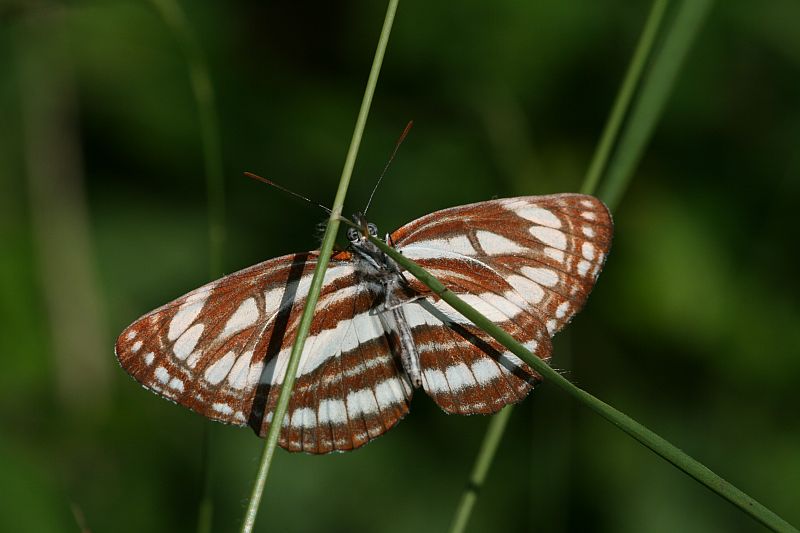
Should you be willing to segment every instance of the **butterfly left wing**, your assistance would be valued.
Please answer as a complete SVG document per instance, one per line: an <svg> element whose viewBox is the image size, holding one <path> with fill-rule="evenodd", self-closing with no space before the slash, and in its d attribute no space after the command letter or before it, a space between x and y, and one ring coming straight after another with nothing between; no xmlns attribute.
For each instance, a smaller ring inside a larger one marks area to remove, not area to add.
<svg viewBox="0 0 800 533"><path fill-rule="evenodd" d="M429 214L402 227L391 235L391 241L399 251L429 271L459 296L498 324L542 359L548 360L552 351L550 337L558 331L582 308L608 253L613 229L610 215L606 207L594 197L576 194L561 194L494 200L447 209ZM403 305L419 353L425 391L447 412L461 414L494 413L507 404L520 401L541 378L530 367L470 323L437 296L431 295L427 298ZM412 288L424 294L429 290L406 273Z"/></svg>
<svg viewBox="0 0 800 533"><path fill-rule="evenodd" d="M270 426L294 338L318 256L313 252L279 257L219 279L141 317L122 332L114 348L121 366L146 388L214 420L239 425L249 425L261 436L265 436ZM391 348L392 336L385 331L374 309L382 300L380 291L361 276L346 251L333 256L325 275L317 308L301 359L297 377L278 443L287 450L320 453L357 448L393 427L407 412L412 390Z"/></svg>

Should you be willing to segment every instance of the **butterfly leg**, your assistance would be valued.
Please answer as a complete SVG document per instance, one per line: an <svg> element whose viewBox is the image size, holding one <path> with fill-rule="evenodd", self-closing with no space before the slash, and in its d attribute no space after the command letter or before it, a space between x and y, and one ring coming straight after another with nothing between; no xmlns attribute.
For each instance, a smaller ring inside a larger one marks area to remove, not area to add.
<svg viewBox="0 0 800 533"><path fill-rule="evenodd" d="M393 301L391 303L387 301L382 307L382 310L387 311L391 311L400 307L406 304L414 302L418 300L426 298L429 295L423 294L419 294L407 299L399 300L401 299L392 298Z"/></svg>

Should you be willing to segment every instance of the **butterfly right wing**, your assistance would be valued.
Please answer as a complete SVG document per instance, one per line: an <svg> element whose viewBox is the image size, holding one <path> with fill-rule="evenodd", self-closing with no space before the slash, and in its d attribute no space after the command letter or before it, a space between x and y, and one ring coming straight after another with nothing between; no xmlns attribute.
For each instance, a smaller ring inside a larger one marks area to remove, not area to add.
<svg viewBox="0 0 800 533"><path fill-rule="evenodd" d="M545 196L532 196L493 200L436 211L403 226L390 236L397 250L439 278L448 288L492 320L541 358L548 361L552 350L550 337L564 327L583 306L609 251L613 227L609 212L601 201L591 196L569 193ZM541 378L526 364L432 293L426 298L403 305L419 353L425 390L441 408L450 413L468 414L496 412L505 405L521 400ZM411 287L421 293L427 289L409 275Z"/></svg>
<svg viewBox="0 0 800 533"><path fill-rule="evenodd" d="M281 388L291 348L317 259L315 252L279 257L219 279L141 317L122 332L116 343L116 353L122 367L146 388L219 422L251 426L262 438L267 433ZM281 446L292 451L319 453L357 448L386 431L407 413L412 390L391 348L392 335L384 330L373 309L379 302L378 288L361 279L346 251L334 255L327 270L311 330L302 355L294 389L279 441Z"/></svg>

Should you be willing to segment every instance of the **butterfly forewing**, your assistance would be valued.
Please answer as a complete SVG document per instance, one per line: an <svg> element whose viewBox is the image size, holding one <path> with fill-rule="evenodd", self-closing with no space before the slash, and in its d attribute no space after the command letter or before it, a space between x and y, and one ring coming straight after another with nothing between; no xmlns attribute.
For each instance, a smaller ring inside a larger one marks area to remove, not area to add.
<svg viewBox="0 0 800 533"><path fill-rule="evenodd" d="M521 400L540 379L528 366L472 324L410 276L390 290L350 252L339 252L332 257L301 359L287 414L283 420L279 444L288 450L320 453L357 448L390 429L405 415L414 389L401 361L400 325L386 312L388 303L401 308L418 354L423 388L447 413L494 413L505 405ZM562 328L583 305L609 250L612 229L610 217L604 205L590 196L565 194L489 201L436 212L408 224L391 234L392 245L433 273L462 298L486 315L545 360L551 353L550 336ZM251 427L263 437L269 428L318 255L314 252L280 257L237 272L200 288L138 319L120 335L115 349L122 367L144 386L214 420Z"/></svg>

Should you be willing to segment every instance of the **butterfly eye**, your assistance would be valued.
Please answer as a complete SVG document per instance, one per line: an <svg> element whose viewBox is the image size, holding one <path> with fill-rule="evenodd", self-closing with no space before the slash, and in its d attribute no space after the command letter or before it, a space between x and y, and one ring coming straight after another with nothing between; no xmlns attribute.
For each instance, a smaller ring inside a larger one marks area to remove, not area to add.
<svg viewBox="0 0 800 533"><path fill-rule="evenodd" d="M359 231L355 228L350 227L347 231L347 239L351 242L355 242L359 240Z"/></svg>
<svg viewBox="0 0 800 533"><path fill-rule="evenodd" d="M368 223L368 231L370 235L376 237L378 234L378 229L376 225L372 223Z"/></svg>

